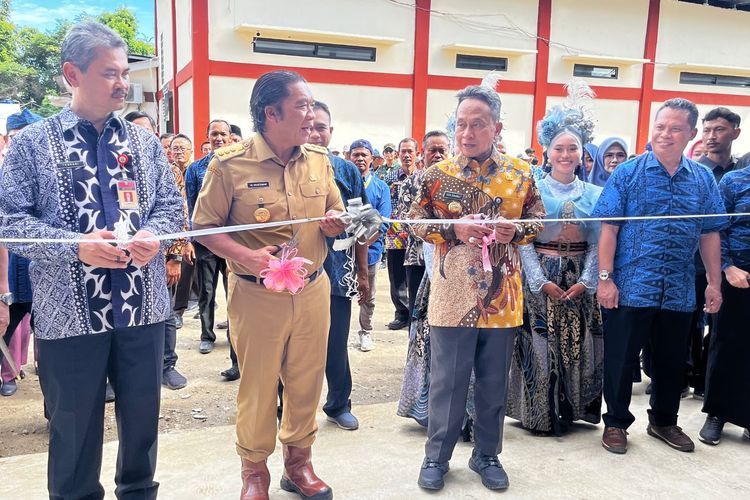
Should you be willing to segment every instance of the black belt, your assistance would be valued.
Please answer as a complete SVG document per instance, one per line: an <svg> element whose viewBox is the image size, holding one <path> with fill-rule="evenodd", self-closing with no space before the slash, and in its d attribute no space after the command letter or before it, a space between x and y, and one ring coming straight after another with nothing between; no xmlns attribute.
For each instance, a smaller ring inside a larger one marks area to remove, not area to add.
<svg viewBox="0 0 750 500"><path fill-rule="evenodd" d="M585 242L550 242L544 243L538 242L534 242L534 246L540 249L551 250L561 252L567 252L586 251L588 248L588 243L584 241Z"/></svg>
<svg viewBox="0 0 750 500"><path fill-rule="evenodd" d="M262 284L265 282L264 278L260 278L253 275L247 275L234 273L239 277L253 283ZM324 272L323 267L322 266L304 279L309 283L311 283Z"/></svg>

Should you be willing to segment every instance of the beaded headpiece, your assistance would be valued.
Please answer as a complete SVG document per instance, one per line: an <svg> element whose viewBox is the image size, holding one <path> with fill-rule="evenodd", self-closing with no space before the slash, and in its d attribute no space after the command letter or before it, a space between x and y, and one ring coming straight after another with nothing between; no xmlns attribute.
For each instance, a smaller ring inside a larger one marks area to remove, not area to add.
<svg viewBox="0 0 750 500"><path fill-rule="evenodd" d="M563 132L570 132L580 139L582 145L591 142L595 125L592 116L593 101L595 94L588 84L579 79L573 79L566 87L568 95L563 104L548 109L543 119L537 123L537 136L540 144L547 149L555 138Z"/></svg>

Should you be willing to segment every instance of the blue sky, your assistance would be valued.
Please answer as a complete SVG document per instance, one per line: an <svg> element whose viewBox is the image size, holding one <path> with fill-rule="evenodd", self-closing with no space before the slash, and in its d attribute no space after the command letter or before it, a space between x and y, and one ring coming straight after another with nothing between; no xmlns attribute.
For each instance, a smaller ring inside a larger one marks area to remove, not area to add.
<svg viewBox="0 0 750 500"><path fill-rule="evenodd" d="M28 26L35 27L41 30L46 30L54 27L57 19L72 19L83 12L93 15L98 15L105 11L113 11L123 5L132 10L138 20L140 37L148 41L154 41L154 0L117 0L110 2L99 0L11 0L12 16L12 21L19 26Z"/></svg>

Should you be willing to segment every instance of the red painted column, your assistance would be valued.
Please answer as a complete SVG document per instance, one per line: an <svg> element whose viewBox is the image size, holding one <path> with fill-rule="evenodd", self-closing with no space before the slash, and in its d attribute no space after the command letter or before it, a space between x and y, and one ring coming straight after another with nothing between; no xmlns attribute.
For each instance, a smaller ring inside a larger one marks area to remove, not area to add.
<svg viewBox="0 0 750 500"><path fill-rule="evenodd" d="M661 0L650 0L648 13L646 34L644 52L644 59L649 59L650 62L643 64L643 70L640 100L639 104L636 154L644 151L646 145L649 140L650 116L651 106L654 99L654 74L659 23L660 7Z"/></svg>
<svg viewBox="0 0 750 500"><path fill-rule="evenodd" d="M172 43L172 78L170 87L172 91L172 100L174 123L174 131L179 132L179 91L176 84L177 72L177 35L176 12L176 0L171 0L171 21Z"/></svg>
<svg viewBox="0 0 750 500"><path fill-rule="evenodd" d="M412 93L412 125L411 136L420 142L425 133L426 123L428 76L429 46L430 18L431 0L417 0L415 8L415 33Z"/></svg>
<svg viewBox="0 0 750 500"><path fill-rule="evenodd" d="M209 47L208 0L191 0L192 9L191 14L192 48L193 111L193 139L196 145L202 142L203 135L210 119L209 62ZM194 146L194 155L197 160L200 156L200 148Z"/></svg>
<svg viewBox="0 0 750 500"><path fill-rule="evenodd" d="M539 0L538 9L537 32L537 51L534 90L534 95L531 136L532 142L532 147L534 147L539 157L541 157L541 147L538 142L536 136L536 123L543 118L546 110L546 103L548 91L549 55L549 40L551 32L552 0Z"/></svg>

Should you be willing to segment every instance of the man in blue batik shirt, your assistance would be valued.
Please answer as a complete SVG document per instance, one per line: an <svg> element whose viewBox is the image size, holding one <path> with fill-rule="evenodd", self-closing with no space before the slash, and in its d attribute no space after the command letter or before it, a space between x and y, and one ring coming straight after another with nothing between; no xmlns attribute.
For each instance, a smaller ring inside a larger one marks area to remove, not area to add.
<svg viewBox="0 0 750 500"><path fill-rule="evenodd" d="M72 103L58 114L27 127L15 137L4 163L0 186L0 237L62 239L76 242L7 244L9 250L31 260L31 281L36 291L33 302L39 362L39 375L50 426L48 478L49 498L104 498L104 490L100 482L104 416L105 381L108 375L117 395L117 420L119 447L115 478L117 498L156 499L158 484L152 480L155 473L165 324L171 312L163 250L170 242L147 240L155 235L175 233L183 228L182 198L159 141L154 135L112 113L125 107L129 72L126 43L115 32L100 23L86 22L71 27L61 46L62 73L72 89ZM126 232L131 241L121 247L105 242L115 239L115 231Z"/></svg>
<svg viewBox="0 0 750 500"><path fill-rule="evenodd" d="M676 425L695 300L694 279L695 275L694 256L698 247L706 269L708 285L706 289L704 310L709 313L717 312L721 304L721 253L719 231L728 223L724 217L692 218L615 221L602 223L599 247L599 280L597 296L602 307L609 309L604 344L604 395L608 408L603 417L605 424L602 445L612 453L625 453L627 449L627 428L636 420L629 410L632 388L632 374L641 349L648 341L652 348L652 393L650 402L648 434L681 451L693 451L693 441ZM618 167L607 182L591 217L614 217L723 214L724 206L712 173L705 167L683 156L682 152L697 133L698 110L692 102L679 98L666 101L657 112L651 139L652 150Z"/></svg>
<svg viewBox="0 0 750 500"><path fill-rule="evenodd" d="M351 144L350 153L353 162L359 171L364 181L365 189L370 204L385 218L391 217L392 207L390 190L387 184L378 178L371 170L374 149L368 140L356 140ZM370 294L368 299L360 302L360 308L359 321L360 325L359 338L360 351L367 352L375 348L372 337L372 321L375 305L375 285L377 272L383 252L384 236L390 225L383 223L381 231L369 240L367 272Z"/></svg>

